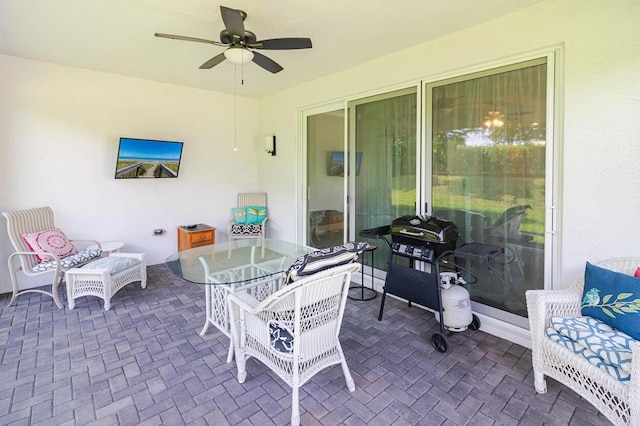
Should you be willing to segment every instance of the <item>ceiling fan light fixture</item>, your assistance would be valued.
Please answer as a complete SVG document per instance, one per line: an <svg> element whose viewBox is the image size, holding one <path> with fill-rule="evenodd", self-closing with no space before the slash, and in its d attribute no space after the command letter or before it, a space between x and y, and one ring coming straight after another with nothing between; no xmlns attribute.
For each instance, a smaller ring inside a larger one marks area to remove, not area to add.
<svg viewBox="0 0 640 426"><path fill-rule="evenodd" d="M243 47L237 46L239 47L231 47L227 49L224 53L226 59L235 64L243 64L252 61L254 56L253 52Z"/></svg>

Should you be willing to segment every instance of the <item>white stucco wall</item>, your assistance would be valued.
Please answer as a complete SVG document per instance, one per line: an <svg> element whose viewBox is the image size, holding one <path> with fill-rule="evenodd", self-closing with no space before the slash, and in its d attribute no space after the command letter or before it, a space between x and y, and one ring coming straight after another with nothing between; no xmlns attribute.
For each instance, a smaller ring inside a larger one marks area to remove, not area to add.
<svg viewBox="0 0 640 426"><path fill-rule="evenodd" d="M290 207L282 210L281 222L294 222L297 211L292 202L298 202L302 189L296 171L298 146L296 120L298 109L394 87L410 82L435 80L471 69L553 46L562 46L564 54L564 74L558 76L565 97L562 105L564 132L556 138L560 144L561 198L558 231L562 242L555 266L560 278L553 286L566 287L584 268L585 260L598 261L614 257L639 254L640 229L637 218L640 211L640 170L637 163L640 158L640 28L640 2L630 0L600 1L550 0L501 18L292 89L260 100L261 129L276 132L281 142L276 162L260 158L260 179L269 191L282 194L281 199L290 203ZM290 229L284 237L295 238L294 230Z"/></svg>
<svg viewBox="0 0 640 426"><path fill-rule="evenodd" d="M259 190L256 153L261 152L262 140L257 130L257 100L239 97L238 103L241 119L237 129L238 152L233 152L234 136L233 96L0 55L0 207L0 211L51 205L54 211L56 223L71 238L126 242L124 251L146 252L150 264L160 263L177 249L177 225L203 222L218 228L217 239L226 241L226 225L238 191ZM120 136L185 142L181 166L178 179L114 180L114 174ZM0 234L0 294L11 290L6 261L12 250L3 220ZM151 236L155 227L168 230L163 236Z"/></svg>

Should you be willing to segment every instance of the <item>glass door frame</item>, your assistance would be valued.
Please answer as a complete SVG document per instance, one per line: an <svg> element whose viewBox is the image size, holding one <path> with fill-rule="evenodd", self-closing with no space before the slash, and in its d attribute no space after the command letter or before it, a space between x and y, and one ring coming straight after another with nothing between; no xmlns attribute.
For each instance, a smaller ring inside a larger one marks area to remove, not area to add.
<svg viewBox="0 0 640 426"><path fill-rule="evenodd" d="M422 179L420 175L421 147L421 117L422 113L421 98L421 83L409 84L380 92L347 100L346 103L347 114L344 116L347 120L345 127L348 133L346 137L348 152L357 152L355 117L357 106L369 103L415 93L416 99L416 132L415 136L416 144L416 156L415 161L416 179L415 183L416 187L416 197L415 201L416 213L418 213L419 193L418 186ZM349 240L353 240L357 239L355 232L356 203L354 202L348 205L348 227L349 232L348 235ZM356 179L347 180L348 197L353 197L356 192ZM356 167L356 155L351 155L350 160L349 168L354 171Z"/></svg>
<svg viewBox="0 0 640 426"><path fill-rule="evenodd" d="M435 83L484 72L493 73L496 69L535 59L546 58L547 66L547 105L545 200L545 224L544 289L563 288L561 280L561 237L557 232L561 227L562 154L564 83L561 77L564 71L564 49L562 45L553 45L521 55L515 55L499 61L490 62L426 77L410 82L344 98L334 102L307 107L303 107L298 110L298 134L297 177L297 193L296 204L298 215L297 237L300 243L306 241L308 208L307 203L307 117L340 109L344 111L345 125L344 145L345 153L356 148L348 145L354 140L350 123L353 113L350 107L377 96L388 98L387 94L416 86L417 105L416 165L416 214L430 214L432 209L431 202L431 189L432 169L431 154L433 147L430 133L432 128L431 117L427 115L425 105L430 105L431 99L429 87ZM355 181L350 182L345 175L344 184L345 239L355 239L355 203L349 203L349 199L355 190ZM495 309L486 315L506 324L514 324L513 318L504 318L501 311ZM518 327L528 329L528 321L515 322ZM379 271L383 274L375 277L384 279L384 271ZM515 315L505 312L508 316Z"/></svg>
<svg viewBox="0 0 640 426"><path fill-rule="evenodd" d="M309 229L308 218L309 185L307 173L308 149L308 117L340 110L344 111L344 128L343 151L347 147L347 101L343 100L301 109L298 112L298 136L300 141L297 159L297 175L299 178L299 182L296 199L296 209L298 213L297 220L300 225L297 228L297 239L299 243L310 245L307 237ZM347 179L346 174L343 180L343 193L348 195ZM347 197L343 198L343 211L347 213ZM342 224L346 230L346 220L347 214L345 214L344 224Z"/></svg>
<svg viewBox="0 0 640 426"><path fill-rule="evenodd" d="M559 282L560 271L558 267L560 251L560 237L556 231L559 227L559 214L561 179L560 169L561 161L561 104L562 88L556 76L562 72L562 47L556 47L524 56L510 58L506 61L485 65L480 68L467 70L440 76L427 80L423 80L422 89L423 93L422 106L424 113L421 118L423 149L421 159L423 181L419 182L420 201L418 206L429 206L419 213L431 215L432 181L433 166L431 153L433 149L432 131L433 127L432 94L431 88L471 78L476 78L483 75L490 75L524 62L546 58L547 70L546 116L547 124L546 130L545 211L544 289L550 289L556 287L554 283ZM516 315L474 302L472 302L473 311L525 328L529 326L527 318L523 318Z"/></svg>

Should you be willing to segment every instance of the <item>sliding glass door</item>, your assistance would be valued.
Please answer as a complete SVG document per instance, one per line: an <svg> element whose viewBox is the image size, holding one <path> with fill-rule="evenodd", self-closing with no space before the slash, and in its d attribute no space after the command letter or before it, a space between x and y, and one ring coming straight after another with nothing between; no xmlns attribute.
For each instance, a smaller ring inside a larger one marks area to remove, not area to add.
<svg viewBox="0 0 640 426"><path fill-rule="evenodd" d="M317 248L322 248L342 244L344 237L344 231L345 217L344 213L345 197L344 163L343 158L345 146L344 141L345 116L344 109L338 109L319 112L306 115L305 127L306 131L306 163L307 211L306 243Z"/></svg>
<svg viewBox="0 0 640 426"><path fill-rule="evenodd" d="M462 243L482 243L501 251L501 255L479 259L459 260L459 264L468 271L464 277L475 284L467 286L480 312L487 307L526 318L525 290L545 288L545 269L547 184L547 104L548 72L546 58L494 70L425 85L425 125L428 150L424 159L431 167L430 184L425 185L426 197L431 198L433 215L452 220L462 233ZM524 323L513 316L513 322Z"/></svg>
<svg viewBox="0 0 640 426"><path fill-rule="evenodd" d="M349 101L340 109L305 115L307 202L306 206L307 242L317 247L325 247L349 240L362 239L361 230L389 225L399 216L419 214L436 216L453 221L462 235L457 245L479 243L494 251L491 256L455 259L469 285L474 311L526 327L525 290L545 288L551 277L552 253L557 238L550 228L557 196L554 192L553 104L554 82L553 53L535 59L444 80L423 83L420 89L413 87ZM378 245L374 260L377 277L383 280L390 254L387 245L371 240ZM371 256L365 256L365 263L371 267Z"/></svg>
<svg viewBox="0 0 640 426"><path fill-rule="evenodd" d="M351 239L363 239L358 235L361 230L390 224L393 219L403 215L416 214L416 188L418 164L417 89L411 88L374 97L357 100L349 103L349 148L348 157L351 163L351 170L349 186L353 201L350 205L350 219ZM390 252L386 246L378 241L378 248L375 252L375 267L385 271ZM366 256L365 262L369 263L370 256Z"/></svg>

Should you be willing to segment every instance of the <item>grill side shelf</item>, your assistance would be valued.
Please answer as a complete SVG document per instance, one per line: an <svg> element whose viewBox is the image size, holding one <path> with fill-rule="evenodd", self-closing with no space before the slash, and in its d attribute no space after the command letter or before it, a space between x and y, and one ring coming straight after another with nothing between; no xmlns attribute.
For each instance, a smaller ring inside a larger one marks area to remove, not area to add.
<svg viewBox="0 0 640 426"><path fill-rule="evenodd" d="M390 234L390 225L385 225L387 226L383 226L367 229L363 229L359 234L360 236L370 238L381 238L385 236L386 235Z"/></svg>

